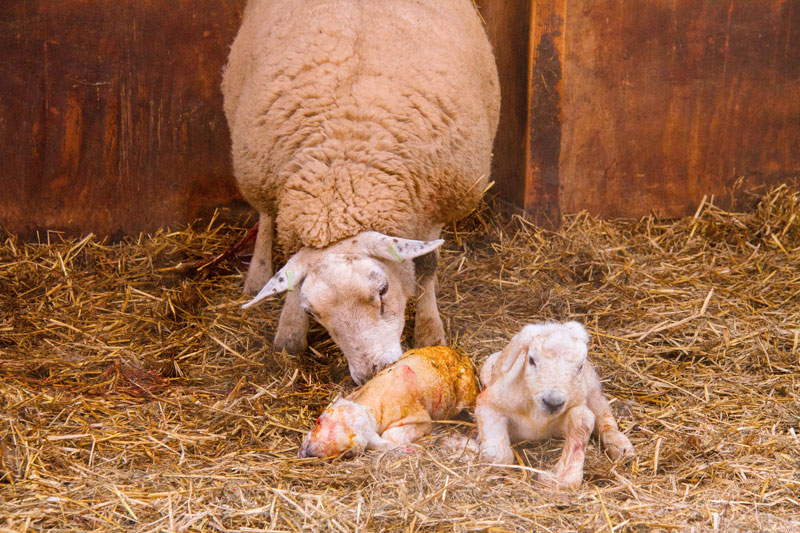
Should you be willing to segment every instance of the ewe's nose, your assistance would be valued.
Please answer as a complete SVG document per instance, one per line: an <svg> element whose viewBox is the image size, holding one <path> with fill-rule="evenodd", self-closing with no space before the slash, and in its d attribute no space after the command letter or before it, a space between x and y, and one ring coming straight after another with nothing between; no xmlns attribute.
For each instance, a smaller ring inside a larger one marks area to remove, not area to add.
<svg viewBox="0 0 800 533"><path fill-rule="evenodd" d="M561 410L566 402L566 396L562 393L555 391L549 391L546 395L542 397L541 401L544 407L550 414L554 414Z"/></svg>

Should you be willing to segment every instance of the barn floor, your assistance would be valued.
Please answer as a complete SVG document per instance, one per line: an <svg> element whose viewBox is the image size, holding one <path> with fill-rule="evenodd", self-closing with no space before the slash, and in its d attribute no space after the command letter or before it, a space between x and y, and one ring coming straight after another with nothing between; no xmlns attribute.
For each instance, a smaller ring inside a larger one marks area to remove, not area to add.
<svg viewBox="0 0 800 533"><path fill-rule="evenodd" d="M344 362L323 331L313 330L311 354L300 357L271 354L270 345L279 307L275 302L243 312L241 265L228 260L199 272L174 268L179 263L220 253L245 231L216 223L107 245L93 238L66 241L50 233L49 244L29 245L3 236L0 264L0 527L11 529L312 531L483 530L727 531L800 529L800 269L800 195L778 188L745 212L726 212L705 204L696 216L677 221L598 221L584 215L566 219L555 235L485 209L447 233L441 268L441 311L453 343L479 363L528 321L576 319L585 323L593 336L590 354L604 380L622 429L635 444L637 456L627 464L612 464L593 441L588 451L584 484L578 491L554 492L537 484L533 469L546 468L558 459L560 441L519 444L517 468L494 468L454 453L441 443L441 435L474 430L469 421L436 425L438 432L408 453L394 452L327 461L295 459L297 447L310 422L335 395L352 387Z"/></svg>

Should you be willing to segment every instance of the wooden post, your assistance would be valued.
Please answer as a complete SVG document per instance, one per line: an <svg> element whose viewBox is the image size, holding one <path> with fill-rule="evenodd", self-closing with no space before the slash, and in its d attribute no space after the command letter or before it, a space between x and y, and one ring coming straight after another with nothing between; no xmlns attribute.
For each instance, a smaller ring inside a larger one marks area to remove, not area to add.
<svg viewBox="0 0 800 533"><path fill-rule="evenodd" d="M501 200L524 211L527 217L540 224L551 227L557 226L560 218L559 193L559 161L561 150L561 116L564 63L564 50L565 0L484 0L479 4L496 57L502 92L500 127L495 141L492 179L496 182L495 191Z"/></svg>
<svg viewBox="0 0 800 533"><path fill-rule="evenodd" d="M528 54L528 90L525 137L525 167L524 208L526 215L539 224L552 228L559 225L561 216L560 201L560 169L559 164L562 142L562 92L564 77L565 0L541 0L533 2L530 17L530 36Z"/></svg>

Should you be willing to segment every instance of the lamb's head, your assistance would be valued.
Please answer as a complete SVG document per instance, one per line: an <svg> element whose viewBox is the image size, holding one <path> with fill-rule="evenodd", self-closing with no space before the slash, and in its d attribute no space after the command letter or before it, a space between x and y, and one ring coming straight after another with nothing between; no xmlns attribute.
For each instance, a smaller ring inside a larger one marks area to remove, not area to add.
<svg viewBox="0 0 800 533"><path fill-rule="evenodd" d="M299 290L301 308L326 328L347 359L352 378L358 384L362 384L376 372L398 360L403 352L400 341L404 323L407 299L416 292L413 259L431 252L442 244L442 240L420 241L390 237L374 232L365 232L323 249L302 249L289 260L245 307L251 306L271 296L287 290Z"/></svg>
<svg viewBox="0 0 800 533"><path fill-rule="evenodd" d="M302 458L311 457L333 457L346 453L357 453L366 449L369 441L369 435L375 433L376 424L363 406L347 400L337 400L322 413L311 430L305 438L298 453L298 457Z"/></svg>
<svg viewBox="0 0 800 533"><path fill-rule="evenodd" d="M556 415L585 401L584 373L587 363L587 346L589 338L583 326L575 321L562 324L534 324L525 326L511 341L501 354L496 364L508 384L515 381L525 387L525 393L533 402L535 408L542 411L547 415Z"/></svg>

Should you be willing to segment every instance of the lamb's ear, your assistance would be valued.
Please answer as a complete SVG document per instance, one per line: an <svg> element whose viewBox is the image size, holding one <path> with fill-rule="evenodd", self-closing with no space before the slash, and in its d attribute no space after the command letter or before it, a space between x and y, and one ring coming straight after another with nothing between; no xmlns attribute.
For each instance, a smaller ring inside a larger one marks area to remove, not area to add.
<svg viewBox="0 0 800 533"><path fill-rule="evenodd" d="M534 325L526 325L520 332L515 335L501 353L500 357L496 364L499 364L501 375L510 380L514 379L521 373L525 366L530 349L535 349L538 339L539 328Z"/></svg>
<svg viewBox="0 0 800 533"><path fill-rule="evenodd" d="M575 340L583 343L588 345L589 339L589 335L584 326L576 321L571 321L564 324L563 323L564 327L568 329L571 337Z"/></svg>
<svg viewBox="0 0 800 533"><path fill-rule="evenodd" d="M536 324L527 324L520 332L515 335L501 353L497 363L500 369L501 375L508 380L514 380L521 374L528 360L528 356L531 351L536 351L541 344L541 326Z"/></svg>
<svg viewBox="0 0 800 533"><path fill-rule="evenodd" d="M365 232L358 236L358 243L364 247L365 251L374 257L401 262L408 259L412 259L426 254L441 246L445 240L439 239L428 241L423 241L394 237L390 237L377 232Z"/></svg>
<svg viewBox="0 0 800 533"><path fill-rule="evenodd" d="M310 268L313 255L308 249L302 249L291 257L284 267L279 270L265 285L253 299L242 306L242 308L248 308L253 306L274 295L279 294L285 291L291 291L298 289Z"/></svg>

